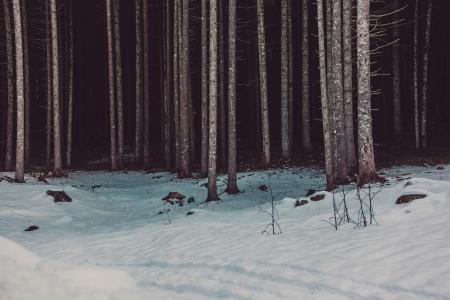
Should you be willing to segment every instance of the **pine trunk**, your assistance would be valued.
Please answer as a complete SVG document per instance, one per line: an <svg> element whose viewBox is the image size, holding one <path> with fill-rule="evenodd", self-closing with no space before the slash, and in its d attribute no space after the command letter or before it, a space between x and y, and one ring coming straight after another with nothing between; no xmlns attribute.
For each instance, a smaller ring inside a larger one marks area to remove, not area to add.
<svg viewBox="0 0 450 300"><path fill-rule="evenodd" d="M142 2L144 0L135 0L135 24L136 46L136 64L135 68L136 74L136 94L135 127L135 165L139 166L142 161L143 139L143 125L144 109L143 88L142 84L143 78L143 70L142 31L142 11L143 13Z"/></svg>
<svg viewBox="0 0 450 300"><path fill-rule="evenodd" d="M419 115L419 106L418 83L418 11L419 1L417 0L415 1L414 20L414 27L413 62L413 83L414 119L415 143L417 151L420 147L420 138Z"/></svg>
<svg viewBox="0 0 450 300"><path fill-rule="evenodd" d="M288 66L289 68L288 59L288 0L281 0L281 139L282 157L287 160L290 159L290 151L289 128L289 73Z"/></svg>
<svg viewBox="0 0 450 300"><path fill-rule="evenodd" d="M179 60L180 62L179 53L180 46L179 41L180 32L179 34L180 24L180 12L179 14L180 6L180 0L175 0L174 3L174 41L173 57L174 71L173 90L174 88L174 97L173 101L174 105L174 123L175 157L175 169L179 171L180 165L180 128L179 119L180 113L179 109L180 91L180 75Z"/></svg>
<svg viewBox="0 0 450 300"><path fill-rule="evenodd" d="M24 110L25 126L25 143L24 141L25 149L25 154L24 163L26 169L29 165L30 161L30 105L30 76L29 53L28 26L26 4L25 0L20 1L21 8L22 24L23 46L23 60L24 70L23 68L24 76L24 100L25 106Z"/></svg>
<svg viewBox="0 0 450 300"><path fill-rule="evenodd" d="M115 93L117 105L117 150L116 154L117 158L117 164L118 168L123 168L124 162L124 122L123 99L123 83L122 60L121 42L120 25L120 4L119 0L113 0L113 12L114 26L113 30L114 32L114 41L115 73L115 89L116 87Z"/></svg>
<svg viewBox="0 0 450 300"><path fill-rule="evenodd" d="M149 37L148 2L147 0L143 0L143 41L143 73L144 105L144 147L143 145L144 150L143 154L144 160L144 168L150 168L150 102L150 82L149 47ZM164 91L164 97L166 97L167 91ZM160 62L163 63L164 59Z"/></svg>
<svg viewBox="0 0 450 300"><path fill-rule="evenodd" d="M46 88L46 96L47 100L46 115L46 164L47 168L51 168L51 162L52 130L52 101L53 97L52 92L52 72L51 49L51 39L50 16L50 0L46 0L45 4L46 8L45 7L47 25L46 26Z"/></svg>
<svg viewBox="0 0 450 300"><path fill-rule="evenodd" d="M72 163L72 151L73 129L73 109L74 77L74 71L73 42L73 17L72 13L73 5L72 1L68 1L68 19L69 24L68 29L68 87L68 104L67 111L68 109L67 124L67 139L66 160L66 164L67 168L70 168Z"/></svg>
<svg viewBox="0 0 450 300"><path fill-rule="evenodd" d="M164 107L164 154L166 166L167 169L170 170L172 166L171 159L171 128L171 116L172 118L171 109L171 105L173 96L172 85L172 78L171 49L171 24L170 13L171 11L170 0L166 0L165 5L166 13L165 11L166 21L166 34L165 38L166 48L166 58L164 62L166 65L166 75L167 93L165 98Z"/></svg>
<svg viewBox="0 0 450 300"><path fill-rule="evenodd" d="M392 48L393 66L393 74L392 78L393 82L393 113L394 121L393 119L394 131L394 135L398 137L402 135L402 125L401 102L400 77L400 30L399 25L395 25L393 31L393 37L394 43ZM397 10L394 15L393 24L399 20L399 14ZM394 9L399 10L399 0L394 0Z"/></svg>
<svg viewBox="0 0 450 300"><path fill-rule="evenodd" d="M226 151L227 146L226 141L226 123L225 86L225 62L224 39L225 21L225 17L223 5L223 0L218 0L219 32L219 40L218 44L219 50L219 72L218 76L219 80L219 118L220 124L219 128L220 146L220 150L219 152L220 156L219 165L223 167L226 163L227 154Z"/></svg>
<svg viewBox="0 0 450 300"><path fill-rule="evenodd" d="M201 108L201 168L200 172L202 177L207 176L208 170L208 51L207 49L208 45L207 32L208 34L207 21L207 0L202 0L201 7L202 14L201 25L201 44L202 50L201 77L202 81L201 86L201 98L202 96Z"/></svg>
<svg viewBox="0 0 450 300"><path fill-rule="evenodd" d="M312 150L311 140L310 109L310 92L309 75L310 71L309 62L309 21L308 0L302 0L302 14L303 18L302 29L302 134L302 143L303 149L306 153L310 153Z"/></svg>
<svg viewBox="0 0 450 300"><path fill-rule="evenodd" d="M426 21L425 38L424 46L423 51L423 72L422 79L423 77L422 88L422 109L421 114L422 112L421 125L421 145L422 149L427 148L427 122L428 100L428 72L429 66L430 44L431 25L432 7L432 0L428 0L428 4Z"/></svg>

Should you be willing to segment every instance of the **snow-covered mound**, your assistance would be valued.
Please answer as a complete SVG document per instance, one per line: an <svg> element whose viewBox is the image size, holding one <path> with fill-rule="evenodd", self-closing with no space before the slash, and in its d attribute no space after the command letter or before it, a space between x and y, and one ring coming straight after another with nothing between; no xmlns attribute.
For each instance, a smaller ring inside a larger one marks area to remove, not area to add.
<svg viewBox="0 0 450 300"><path fill-rule="evenodd" d="M314 202L304 194L310 189L320 190L323 186L323 176L319 170L293 169L241 173L238 187L244 192L236 196L221 195L222 202L203 204L206 193L205 180L179 180L167 173L149 174L134 172L127 173L85 172L73 173L69 179L52 180L49 185L39 184L29 177L25 186L0 182L0 234L6 238L0 238L0 299L156 299L450 299L450 174L448 165L445 170L421 167L399 168L385 171L389 180L387 184L372 186L372 192L378 192L373 200L376 223L363 228L352 223L341 224L337 231L327 221L333 223L333 194L321 192L325 198ZM271 188L276 201L282 235L260 235L269 222L270 194L267 187ZM347 186L344 191L350 216L355 222L360 218L360 205L355 187ZM73 203L55 204L46 194L47 189L67 191ZM178 192L187 197L183 207L160 200L170 192ZM397 206L395 201L401 196L419 194L426 197ZM342 192L334 194L335 202L342 205ZM40 226L38 230L31 232L22 231L30 225ZM369 218L369 200L365 197L364 212ZM293 208L298 199L309 201L304 205ZM220 177L219 187L224 188L225 177ZM195 202L187 203L188 197L194 197ZM15 243L25 246L31 253Z"/></svg>

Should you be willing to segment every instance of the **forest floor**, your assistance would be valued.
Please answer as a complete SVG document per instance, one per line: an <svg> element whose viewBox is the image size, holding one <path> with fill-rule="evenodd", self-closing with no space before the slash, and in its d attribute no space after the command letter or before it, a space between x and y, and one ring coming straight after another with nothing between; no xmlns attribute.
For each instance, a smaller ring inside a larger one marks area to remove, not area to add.
<svg viewBox="0 0 450 300"><path fill-rule="evenodd" d="M329 223L334 223L333 194L321 191L324 185L322 170L311 168L282 168L265 171L239 173L240 195L221 194L221 202L203 203L206 196L206 179L180 180L168 173L116 172L73 172L65 179L48 179L49 184L40 183L33 177L27 177L26 185L0 182L0 300L39 299L284 299L450 299L450 165L438 166L408 166L382 169L387 182L372 186L371 192L376 194L373 204L377 224L364 227L355 185L344 187L351 223L341 222L337 230ZM275 235L261 233L271 221L271 190L277 205L277 220L283 233ZM178 192L186 196L183 206L167 204L161 199L170 192ZM71 203L54 203L47 190L63 190L73 199ZM401 205L394 204L401 195L424 194L425 198ZM325 198L314 202L305 195L312 188ZM337 191L334 197L342 216L342 191ZM365 215L370 222L369 198L365 196L363 206ZM226 177L221 176L218 183L220 192L225 189ZM297 200L307 200L309 204L294 207ZM23 231L31 225L40 227L34 231ZM194 197L196 202L188 203L188 197Z"/></svg>

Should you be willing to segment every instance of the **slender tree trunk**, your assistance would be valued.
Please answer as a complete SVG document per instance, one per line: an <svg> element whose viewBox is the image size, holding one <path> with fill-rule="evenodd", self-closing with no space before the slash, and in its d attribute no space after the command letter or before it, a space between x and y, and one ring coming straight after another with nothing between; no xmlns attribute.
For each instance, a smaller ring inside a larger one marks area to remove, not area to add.
<svg viewBox="0 0 450 300"><path fill-rule="evenodd" d="M20 0L13 0L12 2L14 26L16 63L15 68L16 90L17 121L16 142L16 155L15 178L16 182L24 183L24 162L25 156L24 152L25 134L25 117L24 112L25 108L24 97L24 61L22 27L22 11L20 5Z"/></svg>
<svg viewBox="0 0 450 300"><path fill-rule="evenodd" d="M335 97L333 92L334 86L333 72L332 36L332 23L333 19L332 10L332 0L326 0L326 64L327 84L327 88L328 109L330 121L331 146L332 152L332 162L333 182L336 183L337 177L337 139L336 120Z"/></svg>
<svg viewBox="0 0 450 300"><path fill-rule="evenodd" d="M432 0L428 0L427 16L426 20L425 39L423 51L423 71L422 94L421 92L422 98L422 107L421 130L421 146L423 149L427 148L427 122L428 100L428 72L429 66L430 44L431 27L432 5Z"/></svg>
<svg viewBox="0 0 450 300"><path fill-rule="evenodd" d="M69 1L68 4L68 23L69 21L68 30L68 64L68 104L67 135L66 164L67 168L70 168L72 163L72 151L73 129L73 95L74 91L73 87L74 83L74 71L73 42L73 17L72 13L73 5L72 1Z"/></svg>
<svg viewBox="0 0 450 300"><path fill-rule="evenodd" d="M135 23L136 45L136 100L135 123L135 163L137 167L142 162L143 136L144 99L143 98L143 87L142 83L143 79L143 67L142 34L142 18L143 14L142 1L144 0L135 0Z"/></svg>
<svg viewBox="0 0 450 300"><path fill-rule="evenodd" d="M317 0L317 13L319 58L320 80L320 86L322 110L323 131L325 154L325 158L326 180L327 190L331 190L335 187L333 167L332 141L330 120L329 105L327 83L327 70L325 44L324 23L323 0Z"/></svg>
<svg viewBox="0 0 450 300"><path fill-rule="evenodd" d="M174 62L173 61L174 67L174 118L175 152L175 169L179 171L180 165L180 126L179 122L180 112L179 108L180 96L180 70L179 65L180 57L179 59L180 50L179 40L180 32L179 33L180 25L180 0L175 0L174 5L174 52L173 56Z"/></svg>
<svg viewBox="0 0 450 300"><path fill-rule="evenodd" d="M219 128L220 146L220 150L219 152L220 156L219 165L221 166L225 165L226 160L227 156L226 129L226 122L225 87L225 81L226 77L225 72L225 62L224 39L225 21L225 17L223 5L223 0L218 0L218 8L219 36L219 40L218 44L219 50L219 76L218 74L219 82L219 118L220 124Z"/></svg>
<svg viewBox="0 0 450 300"><path fill-rule="evenodd" d="M217 0L210 0L210 53L209 76L209 88L210 86L209 95L209 132L208 139L209 137L208 160L208 192L207 201L215 201L219 200L217 193L217 176L216 172L217 164L217 53L218 49L217 32Z"/></svg>
<svg viewBox="0 0 450 300"><path fill-rule="evenodd" d="M310 109L310 92L309 75L310 71L309 62L309 21L308 0L302 0L302 15L303 19L302 28L302 129L303 137L302 141L303 149L306 153L310 153L312 150L311 140Z"/></svg>
<svg viewBox="0 0 450 300"><path fill-rule="evenodd" d="M393 62L393 113L394 121L393 119L394 127L394 135L398 137L402 135L402 125L401 102L400 77L400 29L397 24L393 29L393 36L394 42L392 50ZM394 9L399 10L399 0L394 0ZM394 14L394 18L393 22L399 21L399 13L398 11Z"/></svg>
<svg viewBox="0 0 450 300"><path fill-rule="evenodd" d="M201 5L202 16L201 25L201 44L202 50L201 77L202 81L201 85L201 95L202 99L201 106L201 114L202 112L201 121L201 171L200 169L201 176L206 176L208 172L208 51L207 49L208 45L207 32L208 34L207 21L207 6L208 0L202 0Z"/></svg>
<svg viewBox="0 0 450 300"><path fill-rule="evenodd" d="M370 11L370 0L357 0L357 45L358 83L358 129L359 165L359 183L362 184L373 181L377 179L375 164L373 147L372 128L371 103L370 63L370 35L369 31Z"/></svg>
<svg viewBox="0 0 450 300"><path fill-rule="evenodd" d="M173 92L172 89L172 78L171 55L171 23L170 14L171 10L170 6L171 0L166 0L165 3L166 14L165 12L166 20L166 35L165 39L166 45L166 59L164 62L166 65L166 77L167 91L164 104L164 155L167 169L170 170L172 166L171 161L171 108L170 103L172 103Z"/></svg>
<svg viewBox="0 0 450 300"><path fill-rule="evenodd" d="M50 0L51 33L52 53L52 72L53 78L52 77L53 112L53 125L54 167L54 176L61 177L63 173L62 168L61 145L61 126L60 103L60 90L59 61L58 28L57 15L56 0Z"/></svg>
<svg viewBox="0 0 450 300"><path fill-rule="evenodd" d="M117 170L117 139L116 116L115 98L114 79L114 70L113 47L113 39L112 16L112 7L111 0L106 0L106 21L107 35L108 69L108 85L110 117L110 131L111 165L111 170L113 171Z"/></svg>
<svg viewBox="0 0 450 300"><path fill-rule="evenodd" d="M237 181L236 150L236 0L230 0L229 4L228 53L228 71L229 69L228 78L228 175L227 194L237 194L239 191L237 185Z"/></svg>
<svg viewBox="0 0 450 300"><path fill-rule="evenodd" d="M258 31L258 45L259 67L260 90L261 104L262 125L262 129L263 161L264 166L268 166L270 163L270 142L269 119L268 99L267 90L267 81L266 58L265 28L264 13L264 0L257 0L257 9Z"/></svg>
<svg viewBox="0 0 450 300"><path fill-rule="evenodd" d="M143 70L144 106L144 167L147 168L150 166L150 78L149 51L149 31L148 8L148 0L143 0L143 45ZM163 97L166 97L166 90Z"/></svg>
<svg viewBox="0 0 450 300"><path fill-rule="evenodd" d="M51 168L51 157L52 135L52 103L53 99L52 88L52 70L51 43L51 39L50 16L50 4L49 0L45 0L46 9L45 7L46 15L46 23L47 21L46 30L46 85L46 96L47 100L46 115L46 164L47 168Z"/></svg>
<svg viewBox="0 0 450 300"><path fill-rule="evenodd" d="M189 118L189 95L188 97L189 89L189 13L189 0L183 0L182 7L182 48L181 80L180 101L180 138L181 140L180 167L179 178L186 178L191 177L190 145Z"/></svg>
<svg viewBox="0 0 450 300"><path fill-rule="evenodd" d="M343 16L342 20L343 24L342 34L343 40L343 72L344 80L343 78L344 106L345 130L346 158L349 171L355 171L357 167L354 132L353 102L353 65L352 42L352 30L351 26L352 14L352 0L343 0Z"/></svg>
<svg viewBox="0 0 450 300"><path fill-rule="evenodd" d="M117 165L119 168L123 168L124 162L124 122L123 99L123 83L122 60L121 42L120 25L120 4L119 0L113 0L113 7L114 33L115 67L115 93L117 104Z"/></svg>
<svg viewBox="0 0 450 300"><path fill-rule="evenodd" d="M14 105L14 68L13 45L13 40L11 26L11 17L10 6L7 0L3 0L5 27L6 42L7 62L6 61L7 69L6 73L7 81L7 113L6 136L5 163L5 171L11 171L13 167L13 162L12 158L13 152L13 141L14 121L13 117Z"/></svg>
<svg viewBox="0 0 450 300"><path fill-rule="evenodd" d="M290 159L290 151L289 128L289 85L288 42L288 0L281 0L281 141L282 155L283 159Z"/></svg>
<svg viewBox="0 0 450 300"><path fill-rule="evenodd" d="M293 87L294 75L293 58L294 60L293 53L294 49L293 44L293 39L292 16L292 0L288 0L288 105L289 109L288 114L289 118L288 119L289 133L290 149L291 155L293 150L294 139L293 135L294 129L293 122L294 124L294 110Z"/></svg>
<svg viewBox="0 0 450 300"><path fill-rule="evenodd" d="M29 55L29 50L27 17L26 2L25 0L20 1L22 16L22 24L23 46L24 74L24 99L25 107L24 111L25 121L25 143L24 141L25 149L25 155L24 164L26 169L29 165L30 161L30 78Z"/></svg>
<svg viewBox="0 0 450 300"><path fill-rule="evenodd" d="M336 137L337 143L335 151L337 151L336 158L337 156L337 179L338 183L345 183L347 180L348 170L346 157L347 157L345 124L344 121L344 100L343 77L342 44L342 17L341 0L333 0L332 35L332 59L333 63L332 67L333 79L333 93L335 101L335 106L334 106L336 117Z"/></svg>
<svg viewBox="0 0 450 300"><path fill-rule="evenodd" d="M419 106L418 83L418 8L419 4L418 0L415 1L414 22L414 27L413 62L413 84L414 106L414 119L415 139L415 143L416 149L420 149L420 139L419 116Z"/></svg>

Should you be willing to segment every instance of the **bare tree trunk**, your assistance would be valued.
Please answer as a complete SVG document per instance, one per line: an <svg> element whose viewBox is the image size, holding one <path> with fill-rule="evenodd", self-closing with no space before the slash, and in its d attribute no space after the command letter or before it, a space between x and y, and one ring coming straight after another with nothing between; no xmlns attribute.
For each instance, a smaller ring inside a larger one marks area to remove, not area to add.
<svg viewBox="0 0 450 300"><path fill-rule="evenodd" d="M266 50L265 35L264 7L264 0L257 0L257 9L258 31L259 76L260 82L261 109L262 121L262 128L263 162L264 166L268 166L270 163L270 142L269 119L268 99L267 90Z"/></svg>
<svg viewBox="0 0 450 300"><path fill-rule="evenodd" d="M5 170L11 171L13 167L13 162L12 158L13 152L13 141L14 121L13 117L14 103L14 69L13 44L13 40L11 26L11 18L10 5L8 4L8 0L3 0L5 27L6 42L7 62L6 61L7 69L6 75L7 79L7 113L6 136L5 163Z"/></svg>
<svg viewBox="0 0 450 300"><path fill-rule="evenodd" d="M20 0L12 0L15 42L16 65L15 68L16 90L17 121L16 152L15 180L24 184L24 162L25 124L25 117L24 112L25 108L24 97L24 61L22 27L22 11L20 5Z"/></svg>
<svg viewBox="0 0 450 300"><path fill-rule="evenodd" d="M149 54L149 30L148 11L148 7L147 0L143 0L143 31L143 70L144 106L144 166L147 169L150 165L150 77ZM166 97L166 91L164 91L164 97Z"/></svg>
<svg viewBox="0 0 450 300"><path fill-rule="evenodd" d="M180 138L181 140L180 167L179 178L186 178L191 177L190 145L189 118L189 95L188 97L189 89L189 13L189 0L183 0L182 7L182 48L181 80L180 101Z"/></svg>
<svg viewBox="0 0 450 300"><path fill-rule="evenodd" d="M336 117L336 140L337 142L335 151L337 151L336 158L337 156L337 179L338 183L345 183L347 180L348 171L346 157L347 157L346 140L344 117L344 101L343 78L342 46L342 19L341 0L333 0L332 34L332 59L333 63L332 67L333 79L333 93L335 101L335 106L334 106Z"/></svg>
<svg viewBox="0 0 450 300"><path fill-rule="evenodd" d="M217 193L217 176L216 172L217 164L217 52L218 48L217 37L217 0L210 0L210 53L209 76L209 85L210 89L209 94L209 129L208 168L208 192L207 201L215 201L219 200Z"/></svg>
<svg viewBox="0 0 450 300"><path fill-rule="evenodd" d="M427 16L426 20L425 39L423 51L423 70L422 95L422 107L421 130L421 145L423 149L427 148L427 125L428 91L428 72L429 66L430 44L431 25L432 7L432 0L428 0Z"/></svg>
<svg viewBox="0 0 450 300"><path fill-rule="evenodd" d="M310 92L309 75L310 71L309 62L309 21L308 0L302 0L302 15L303 19L302 28L302 131L303 135L302 141L303 149L306 153L310 153L312 150L311 140L310 111Z"/></svg>
<svg viewBox="0 0 450 300"><path fill-rule="evenodd" d="M281 141L282 155L283 159L290 159L290 151L289 128L289 73L288 66L289 68L288 59L288 0L281 0Z"/></svg>
<svg viewBox="0 0 450 300"><path fill-rule="evenodd" d="M334 87L333 81L334 82L332 68L333 64L332 45L332 22L333 18L332 11L333 0L326 0L326 64L327 86L327 90L328 109L330 121L330 126L332 157L332 163L333 183L336 183L337 177L337 141L336 118L335 99L333 91Z"/></svg>
<svg viewBox="0 0 450 300"><path fill-rule="evenodd" d="M394 127L394 135L398 137L402 134L402 125L401 102L400 77L400 30L398 26L394 26L393 33L394 44L392 49L393 63L393 111L394 121L393 119ZM399 10L399 0L394 0L394 9ZM395 22L399 19L399 15L398 11L395 12L393 22Z"/></svg>
<svg viewBox="0 0 450 300"><path fill-rule="evenodd" d="M136 100L135 123L135 163L137 167L142 161L142 153L143 145L142 141L143 129L144 105L142 82L143 69L142 32L142 11L143 13L142 2L144 0L135 0L135 23L136 45Z"/></svg>
<svg viewBox="0 0 450 300"><path fill-rule="evenodd" d="M174 63L173 61L174 67L174 122L175 144L175 169L179 171L180 165L180 127L179 120L180 112L179 108L180 96L180 69L179 65L180 57L179 59L180 50L179 52L180 46L179 40L180 40L180 4L180 0L175 0L174 5L174 56L173 54Z"/></svg>
<svg viewBox="0 0 450 300"><path fill-rule="evenodd" d="M165 4L166 12L165 14L166 18L166 35L165 39L166 45L166 59L164 62L166 65L166 77L167 93L165 98L164 107L164 155L167 169L170 170L172 165L171 161L171 108L170 103L172 103L172 98L173 94L172 89L172 79L171 56L171 33L170 4L171 0L166 0Z"/></svg>
<svg viewBox="0 0 450 300"><path fill-rule="evenodd" d="M24 73L24 102L25 107L24 111L25 121L25 143L24 141L25 149L25 154L24 163L26 169L29 165L30 161L30 84L29 49L28 32L26 2L25 0L21 0L20 3L21 7L22 23L23 47Z"/></svg>
<svg viewBox="0 0 450 300"><path fill-rule="evenodd" d="M218 8L219 36L219 40L218 44L219 50L219 76L218 74L219 82L219 118L220 124L219 128L220 146L220 150L219 152L220 156L219 165L221 166L225 165L227 155L226 151L227 147L226 138L226 116L225 93L225 62L224 39L225 21L225 17L223 5L223 0L218 0Z"/></svg>
<svg viewBox="0 0 450 300"><path fill-rule="evenodd" d="M321 102L322 108L323 131L325 154L325 160L326 178L327 190L331 190L335 187L333 167L332 141L331 130L328 95L327 82L327 70L325 46L324 21L323 0L317 0L317 13L319 58L320 80Z"/></svg>
<svg viewBox="0 0 450 300"><path fill-rule="evenodd" d="M50 5L49 0L45 0L46 23L46 67L46 95L47 99L46 116L46 165L49 169L51 164L52 128L52 101L53 97L52 92L52 75L51 52L51 39L50 16Z"/></svg>
<svg viewBox="0 0 450 300"><path fill-rule="evenodd" d="M68 31L68 37L69 41L68 50L68 64L69 62L68 71L68 106L67 133L66 166L70 169L72 162L72 158L73 120L73 96L74 68L73 45L73 28L72 1L68 1L68 14L69 12L68 20L69 24Z"/></svg>
<svg viewBox="0 0 450 300"><path fill-rule="evenodd" d="M370 11L370 0L357 0L357 45L358 83L358 129L359 165L359 183L362 184L373 181L377 179L373 148L372 127L371 104L370 62L370 35L369 31Z"/></svg>
<svg viewBox="0 0 450 300"><path fill-rule="evenodd" d="M294 49L293 44L293 39L292 16L292 0L288 0L288 73L289 71L288 78L288 105L289 109L288 114L289 118L288 119L289 133L290 151L292 155L294 140L293 136L294 128L293 124L294 122L294 110L293 87L294 75L293 58L294 60L293 53Z"/></svg>
<svg viewBox="0 0 450 300"><path fill-rule="evenodd" d="M120 4L119 0L114 0L113 3L114 36L115 64L115 80L116 84L115 86L116 90L115 90L117 105L117 165L119 168L123 168L124 162L124 123L123 100L123 83L122 60L121 42L120 27Z"/></svg>
<svg viewBox="0 0 450 300"><path fill-rule="evenodd" d="M201 41L202 53L201 74L202 82L201 91L202 95L201 110L201 126L202 130L201 135L201 171L200 169L201 176L206 176L208 172L208 53L207 46L208 40L207 35L208 31L207 24L207 6L208 0L202 0L201 7L202 14L201 27Z"/></svg>
<svg viewBox="0 0 450 300"><path fill-rule="evenodd" d="M108 64L108 89L109 95L110 117L110 131L111 165L111 170L113 171L117 170L117 141L116 118L115 96L114 81L114 70L113 47L113 40L112 17L112 9L111 0L106 0L106 12L107 20L106 18L107 38Z"/></svg>
<svg viewBox="0 0 450 300"><path fill-rule="evenodd" d="M353 102L353 72L352 35L351 21L352 19L352 0L343 0L343 16L342 20L343 24L343 71L344 79L343 83L344 95L344 107L345 129L346 157L348 168L351 171L356 170L357 166L354 132Z"/></svg>
<svg viewBox="0 0 450 300"><path fill-rule="evenodd" d="M418 0L415 1L414 20L414 28L413 61L413 84L414 106L414 119L415 139L415 143L416 149L420 149L420 139L419 116L419 106L418 83L418 8L419 4Z"/></svg>
<svg viewBox="0 0 450 300"><path fill-rule="evenodd" d="M239 191L237 185L237 181L236 150L236 0L230 0L229 5L229 17L228 46L228 71L229 69L228 78L228 175L227 194L237 194Z"/></svg>
<svg viewBox="0 0 450 300"><path fill-rule="evenodd" d="M57 15L56 0L50 0L51 32L52 54L52 73L53 77L52 80L53 86L52 84L53 92L52 90L53 100L53 122L54 154L54 176L61 177L63 173L62 168L61 145L61 126L60 103L60 88L59 65L58 24L57 19Z"/></svg>

